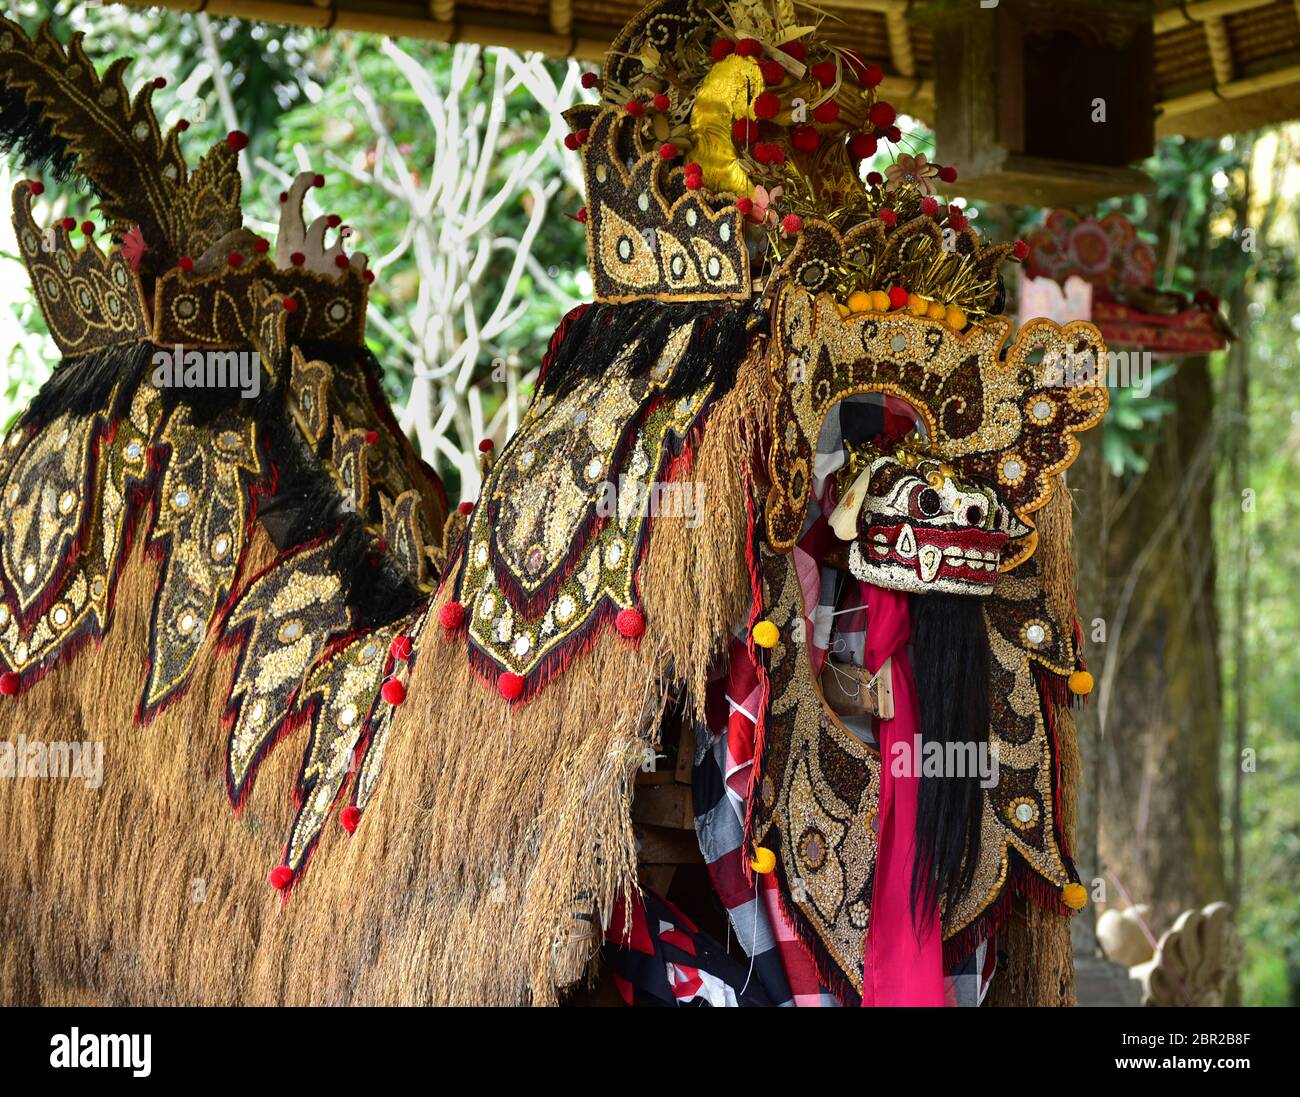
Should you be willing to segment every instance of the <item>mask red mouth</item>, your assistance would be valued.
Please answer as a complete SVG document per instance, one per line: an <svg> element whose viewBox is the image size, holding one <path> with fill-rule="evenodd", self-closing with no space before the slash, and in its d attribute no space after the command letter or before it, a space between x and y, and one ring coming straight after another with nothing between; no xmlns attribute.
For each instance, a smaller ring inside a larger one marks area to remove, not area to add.
<svg viewBox="0 0 1300 1097"><path fill-rule="evenodd" d="M904 522L890 525L872 523L858 544L860 556L867 569L878 568L899 572L906 568L917 589L975 589L984 594L995 585L1000 574L1001 555L1009 538L1007 533L973 528L945 529Z"/></svg>

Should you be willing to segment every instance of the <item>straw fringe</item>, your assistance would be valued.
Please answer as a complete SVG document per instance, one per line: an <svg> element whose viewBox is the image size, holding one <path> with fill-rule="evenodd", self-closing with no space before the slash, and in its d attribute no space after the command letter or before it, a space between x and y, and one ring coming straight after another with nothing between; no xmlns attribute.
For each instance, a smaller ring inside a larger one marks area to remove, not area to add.
<svg viewBox="0 0 1300 1097"><path fill-rule="evenodd" d="M226 735L222 715L238 652L209 636L188 691L147 725L135 724L159 565L136 545L122 573L111 630L103 642L0 708L0 738L103 742L104 782L94 791L76 780L0 780L0 811L10 824L0 861L0 1003L259 1004L551 1003L559 998L550 974L552 943L568 934L575 902L595 901L603 914L637 885L630 809L633 775L657 726L670 679L684 680L701 705L709 666L747 605L744 488L764 403L762 357L756 349L742 367L735 387L712 410L688 475L705 487L702 525L692 530L674 518L655 521L640 581L648 632L634 648L610 630L530 704L512 708L473 675L461 638L446 638L435 621L440 594L391 735L383 780L353 837L331 826L284 909L266 880L290 827L301 742L284 742L267 757L241 817L233 818L224 785ZM258 526L245 571L254 575L275 558L274 547Z"/></svg>

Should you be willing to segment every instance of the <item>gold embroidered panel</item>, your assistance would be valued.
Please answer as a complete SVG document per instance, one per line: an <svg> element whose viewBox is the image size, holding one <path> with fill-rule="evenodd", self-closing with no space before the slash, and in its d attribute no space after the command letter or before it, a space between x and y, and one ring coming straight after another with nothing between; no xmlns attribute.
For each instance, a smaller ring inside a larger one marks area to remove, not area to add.
<svg viewBox="0 0 1300 1097"><path fill-rule="evenodd" d="M210 427L194 427L188 408L180 406L171 414L159 441L170 449L158 494L157 514L149 545L165 555L151 623L149 675L142 704L144 713L153 710L180 688L188 678L204 640L231 591L247 543L251 486L264 475L254 421L229 410L220 414Z"/></svg>
<svg viewBox="0 0 1300 1097"><path fill-rule="evenodd" d="M959 334L942 321L900 313L861 313L841 318L832 299L787 286L776 304L769 377L773 400L769 470L773 486L767 502L767 542L780 552L791 549L805 518L818 436L828 409L849 395L876 391L900 397L912 405L923 419L929 451L953 464L967 478L993 485L1032 532L1007 548L1002 567L1009 571L1031 556L1037 543L1029 516L1050 498L1052 476L1073 462L1080 446L1074 435L1099 423L1109 403L1105 380L1105 347L1093 325L1077 322L1062 328L1044 319L1027 324L1004 356L1002 349L1012 326L1007 318L991 317Z"/></svg>
<svg viewBox="0 0 1300 1097"><path fill-rule="evenodd" d="M571 644L587 634L600 617L635 604L635 576L654 501L668 458L692 432L714 391L710 383L677 400L658 396L673 378L692 325L674 330L659 361L644 376L628 377L625 358L614 363L603 377L581 381L566 396L539 395L490 474L468 528L458 596L465 608L471 645L495 667L527 677L551 657L567 658Z"/></svg>

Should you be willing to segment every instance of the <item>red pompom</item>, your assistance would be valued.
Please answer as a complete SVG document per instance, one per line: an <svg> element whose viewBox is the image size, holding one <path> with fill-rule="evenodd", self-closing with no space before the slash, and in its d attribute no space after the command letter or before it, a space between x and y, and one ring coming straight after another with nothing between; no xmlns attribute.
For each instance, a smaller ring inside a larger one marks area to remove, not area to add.
<svg viewBox="0 0 1300 1097"><path fill-rule="evenodd" d="M786 158L785 150L778 144L773 142L764 144L765 154L765 162L781 165L785 164Z"/></svg>
<svg viewBox="0 0 1300 1097"><path fill-rule="evenodd" d="M347 255L341 253L336 255L334 261L337 268L347 270L350 266L350 261Z"/></svg>
<svg viewBox="0 0 1300 1097"><path fill-rule="evenodd" d="M19 693L21 686L21 678L16 672L8 671L0 675L0 695L9 696L14 696Z"/></svg>
<svg viewBox="0 0 1300 1097"><path fill-rule="evenodd" d="M784 44L779 48L788 55L792 57L797 61L802 62L806 59L807 53L807 47L801 42L795 40Z"/></svg>
<svg viewBox="0 0 1300 1097"><path fill-rule="evenodd" d="M1018 260L1023 260L1029 255L1029 246L1022 240L1017 240L1014 245L1013 252L1014 258Z"/></svg>
<svg viewBox="0 0 1300 1097"><path fill-rule="evenodd" d="M891 208L883 208L877 212L878 219L882 221L886 226L892 227L896 225L897 221L897 213Z"/></svg>
<svg viewBox="0 0 1300 1097"><path fill-rule="evenodd" d="M639 100L633 99L626 103L625 108L628 114L638 117L644 113L644 106Z"/></svg>
<svg viewBox="0 0 1300 1097"><path fill-rule="evenodd" d="M733 41L726 39L716 39L712 46L710 52L715 62L721 62L736 51L736 46Z"/></svg>
<svg viewBox="0 0 1300 1097"><path fill-rule="evenodd" d="M896 111L892 104L882 100L874 104L870 109L868 116L872 124L878 128L883 129L889 127L896 119Z"/></svg>
<svg viewBox="0 0 1300 1097"><path fill-rule="evenodd" d="M478 447L480 452L485 453L491 452L494 448L494 444L493 440L489 438L481 440Z"/></svg>
<svg viewBox="0 0 1300 1097"><path fill-rule="evenodd" d="M813 77L824 87L828 87L835 83L838 73L838 68L835 60L826 60L811 66L810 71Z"/></svg>
<svg viewBox="0 0 1300 1097"><path fill-rule="evenodd" d="M396 679L390 679L383 684L381 695L384 701L391 705L396 706L402 704L406 697L406 689L402 682Z"/></svg>
<svg viewBox="0 0 1300 1097"><path fill-rule="evenodd" d="M378 432L375 430L368 430L364 436L364 440L367 444L372 445L378 442L379 436Z"/></svg>
<svg viewBox="0 0 1300 1097"><path fill-rule="evenodd" d="M565 135L563 142L565 148L571 151L575 151L580 147L579 142L575 133L570 133Z"/></svg>
<svg viewBox="0 0 1300 1097"><path fill-rule="evenodd" d="M467 516L473 512L474 506L473 502L467 500L461 502L458 506L458 510L460 514Z"/></svg>
<svg viewBox="0 0 1300 1097"><path fill-rule="evenodd" d="M686 175L702 175L703 171L702 166L697 162L693 161L684 166Z"/></svg>
<svg viewBox="0 0 1300 1097"><path fill-rule="evenodd" d="M93 235L95 228L93 222L88 220L82 222L80 227L83 234L87 236Z"/></svg>
<svg viewBox="0 0 1300 1097"><path fill-rule="evenodd" d="M756 97L753 103L753 109L756 116L761 119L768 120L773 118L780 112L781 102L779 95L769 91L764 91Z"/></svg>
<svg viewBox="0 0 1300 1097"><path fill-rule="evenodd" d="M44 192L45 188L43 183L39 180L29 181L29 190L33 196L39 196Z"/></svg>
<svg viewBox="0 0 1300 1097"><path fill-rule="evenodd" d="M294 879L294 873L293 869L286 865L279 865L272 869L268 878L270 885L278 890L285 890Z"/></svg>
<svg viewBox="0 0 1300 1097"><path fill-rule="evenodd" d="M290 261L293 266L301 266L305 264L305 255L300 252L293 252L290 256Z"/></svg>
<svg viewBox="0 0 1300 1097"><path fill-rule="evenodd" d="M375 273L369 269L363 270L363 277L367 284L372 284L375 280Z"/></svg>
<svg viewBox="0 0 1300 1097"><path fill-rule="evenodd" d="M684 182L687 189L693 191L701 189L703 185L702 175L694 174L686 174Z"/></svg>
<svg viewBox="0 0 1300 1097"><path fill-rule="evenodd" d="M792 142L796 150L804 152L811 152L816 150L821 142L821 137L817 130L810 126L800 126L793 131Z"/></svg>
<svg viewBox="0 0 1300 1097"><path fill-rule="evenodd" d="M750 119L742 118L735 121L732 128L733 139L738 143L744 145L751 145L756 141L759 135L759 127L757 122Z"/></svg>
<svg viewBox="0 0 1300 1097"><path fill-rule="evenodd" d="M658 93L653 96L652 103L656 110L662 112L669 110L671 103L670 97L664 93Z"/></svg>
<svg viewBox="0 0 1300 1097"><path fill-rule="evenodd" d="M298 301L293 296L286 296L282 301L282 306L286 312L296 312L299 306Z"/></svg>
<svg viewBox="0 0 1300 1097"><path fill-rule="evenodd" d="M348 805L340 811L339 821L344 830L350 833L354 833L358 827L361 815L360 809L355 805Z"/></svg>
<svg viewBox="0 0 1300 1097"><path fill-rule="evenodd" d="M234 130L227 134L226 141L228 147L235 151L240 151L246 148L249 143L249 138L247 134L237 130Z"/></svg>
<svg viewBox="0 0 1300 1097"><path fill-rule="evenodd" d="M413 646L410 637L405 635L399 635L393 639L390 645L390 654L396 659L405 661L410 659L413 651Z"/></svg>
<svg viewBox="0 0 1300 1097"><path fill-rule="evenodd" d="M812 116L815 121L822 124L830 124L837 120L840 110L838 103L833 100L828 100L813 109Z"/></svg>
<svg viewBox="0 0 1300 1097"><path fill-rule="evenodd" d="M580 82L583 88L590 89L596 86L599 81L598 73L592 72L583 72Z"/></svg>
<svg viewBox="0 0 1300 1097"><path fill-rule="evenodd" d="M884 135L889 142L896 145L901 143L902 136L900 128L896 125L890 125L884 131Z"/></svg>
<svg viewBox="0 0 1300 1097"><path fill-rule="evenodd" d="M940 168L938 175L941 181L951 184L957 181L958 177L958 173L956 168L951 166L944 166Z"/></svg>
<svg viewBox="0 0 1300 1097"><path fill-rule="evenodd" d="M867 184L873 186L878 186L882 184L884 180L883 174L875 171L872 171L867 174L866 179Z"/></svg>
<svg viewBox="0 0 1300 1097"><path fill-rule="evenodd" d="M752 38L744 38L737 42L735 48L735 52L739 55L745 57L756 57L761 56L763 49L762 44L759 40Z"/></svg>
<svg viewBox="0 0 1300 1097"><path fill-rule="evenodd" d="M878 143L876 137L866 134L860 133L854 135L850 141L850 151L853 157L860 160L874 156L878 149Z"/></svg>
<svg viewBox="0 0 1300 1097"><path fill-rule="evenodd" d="M228 253L227 260L228 265L232 267L237 267L242 264L244 258L242 254L237 252Z"/></svg>
<svg viewBox="0 0 1300 1097"><path fill-rule="evenodd" d="M265 254L269 249L269 242L262 238L258 238L254 244L254 252L257 254Z"/></svg>
<svg viewBox="0 0 1300 1097"><path fill-rule="evenodd" d="M783 83L786 76L786 70L779 61L769 60L760 63L760 70L766 85L773 86Z"/></svg>
<svg viewBox="0 0 1300 1097"><path fill-rule="evenodd" d="M939 203L932 197L925 197L920 204L921 212L927 216L933 216L937 214L939 210Z"/></svg>
<svg viewBox="0 0 1300 1097"><path fill-rule="evenodd" d="M676 145L670 142L666 142L660 146L658 151L660 158L666 161L670 161L676 158L678 154L678 150Z"/></svg>
<svg viewBox="0 0 1300 1097"><path fill-rule="evenodd" d="M456 631L463 625L465 618L464 606L459 601L449 601L442 606L439 611L439 621L447 631Z"/></svg>
<svg viewBox="0 0 1300 1097"><path fill-rule="evenodd" d="M966 217L961 214L950 214L948 221L949 225L954 231L961 232L967 227L968 222Z"/></svg>
<svg viewBox="0 0 1300 1097"><path fill-rule="evenodd" d="M628 608L620 611L617 615L615 623L616 628L620 635L627 639L637 639L644 633L645 623L643 614L635 608Z"/></svg>
<svg viewBox="0 0 1300 1097"><path fill-rule="evenodd" d="M589 214L587 208L585 207L580 208L576 215L576 219L579 223L586 224L589 218Z"/></svg>
<svg viewBox="0 0 1300 1097"><path fill-rule="evenodd" d="M176 128L181 132L187 131L190 126L190 122L186 119L180 119L176 124Z"/></svg>
<svg viewBox="0 0 1300 1097"><path fill-rule="evenodd" d="M324 176L318 173L313 175L312 182L312 186L318 188L323 187L325 182Z"/></svg>
<svg viewBox="0 0 1300 1097"><path fill-rule="evenodd" d="M753 211L754 206L753 201L747 197L742 197L736 201L736 208L743 214L748 214Z"/></svg>
<svg viewBox="0 0 1300 1097"><path fill-rule="evenodd" d="M159 76L153 80L153 86L157 89L164 89L167 85L167 81L165 77Z"/></svg>
<svg viewBox="0 0 1300 1097"><path fill-rule="evenodd" d="M520 675L510 672L505 672L498 677L497 686L499 694L507 700L512 701L516 699L521 695L525 681Z"/></svg>
<svg viewBox="0 0 1300 1097"><path fill-rule="evenodd" d="M178 264L181 270L187 273L192 272L194 264L192 258L188 256L183 256L179 259Z"/></svg>
<svg viewBox="0 0 1300 1097"><path fill-rule="evenodd" d="M864 85L870 88L876 87L883 81L884 75L882 68L875 63L866 65L861 74L862 81Z"/></svg>
<svg viewBox="0 0 1300 1097"><path fill-rule="evenodd" d="M891 308L896 310L904 308L908 303L910 296L906 290L901 287L895 286L887 290Z"/></svg>
<svg viewBox="0 0 1300 1097"><path fill-rule="evenodd" d="M782 221L782 227L785 232L792 235L800 232L803 226L801 216L791 213L785 215Z"/></svg>
<svg viewBox="0 0 1300 1097"><path fill-rule="evenodd" d="M61 220L60 224L65 231L70 232L76 227L76 222L74 217L66 217Z"/></svg>

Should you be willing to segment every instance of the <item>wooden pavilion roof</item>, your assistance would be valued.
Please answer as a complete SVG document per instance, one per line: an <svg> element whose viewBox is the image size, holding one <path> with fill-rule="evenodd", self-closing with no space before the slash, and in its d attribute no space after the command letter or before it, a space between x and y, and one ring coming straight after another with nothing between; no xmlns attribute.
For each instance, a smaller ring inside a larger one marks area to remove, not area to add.
<svg viewBox="0 0 1300 1097"><path fill-rule="evenodd" d="M1154 62L1158 135L1214 136L1300 116L1300 0L1153 0ZM642 5L642 0L151 0L127 0L138 5L269 22L362 31L446 41L467 41L599 61L611 39ZM916 0L817 0L817 5L835 18L830 37L857 47L887 70L885 92L899 108L930 122L934 103L931 33L909 20L909 12L925 4Z"/></svg>

